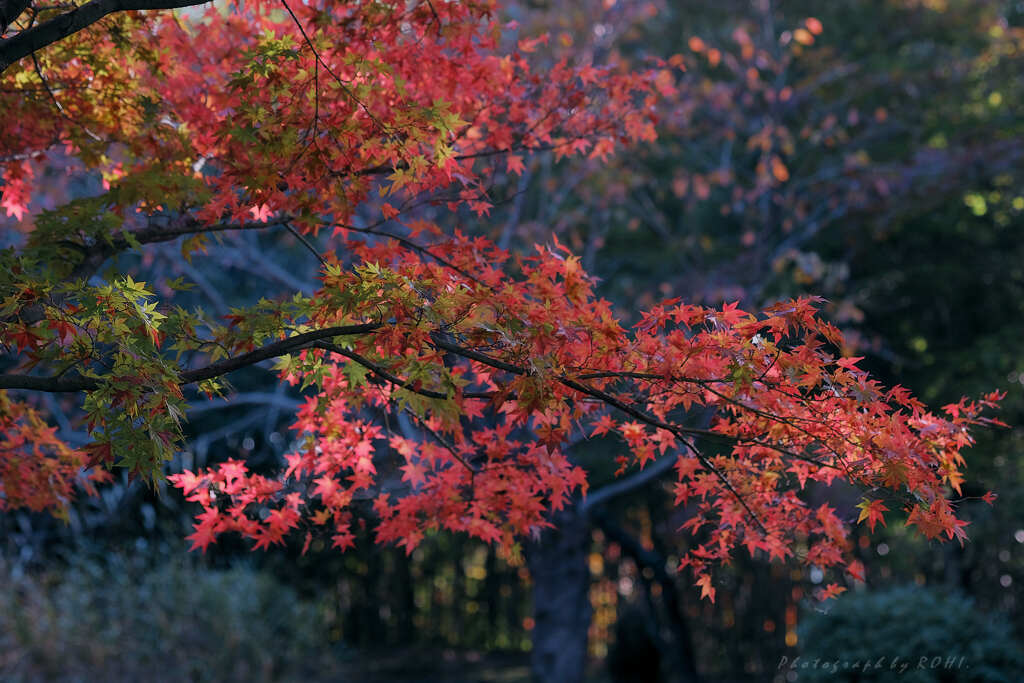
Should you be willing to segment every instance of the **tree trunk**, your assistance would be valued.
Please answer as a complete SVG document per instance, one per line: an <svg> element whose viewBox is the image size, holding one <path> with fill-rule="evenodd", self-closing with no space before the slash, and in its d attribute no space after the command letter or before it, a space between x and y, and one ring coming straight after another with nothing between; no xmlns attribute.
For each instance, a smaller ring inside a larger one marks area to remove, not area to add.
<svg viewBox="0 0 1024 683"><path fill-rule="evenodd" d="M648 550L635 538L629 534L603 511L598 509L591 513L592 518L610 540L619 544L624 554L633 558L639 569L650 569L653 573L653 579L662 586L662 596L672 641L669 645L668 652L677 680L693 683L699 682L700 678L696 669L696 657L692 643L690 631L684 618L674 577L666 571L666 558L656 550ZM656 612L651 604L650 617L656 619Z"/></svg>
<svg viewBox="0 0 1024 683"><path fill-rule="evenodd" d="M589 574L587 562L590 528L585 518L573 507L556 514L553 521L557 528L545 530L538 542L530 544L525 551L533 585L534 615L535 624L532 634L531 667L536 683L578 683L583 682L587 655L587 638L591 615L589 596Z"/></svg>

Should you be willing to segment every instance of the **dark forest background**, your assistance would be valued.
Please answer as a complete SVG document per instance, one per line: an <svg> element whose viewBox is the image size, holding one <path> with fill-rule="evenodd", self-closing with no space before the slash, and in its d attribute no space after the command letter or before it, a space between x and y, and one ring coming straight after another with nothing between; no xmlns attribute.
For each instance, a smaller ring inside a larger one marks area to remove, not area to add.
<svg viewBox="0 0 1024 683"><path fill-rule="evenodd" d="M663 0L525 0L504 9L524 33L551 32L545 60L567 55L633 64L677 54L687 69L661 112L660 139L601 163L535 157L521 178L499 179L491 221L440 213L432 218L451 228L484 233L512 250L550 242L552 233L579 254L625 322L659 299L675 297L716 305L734 300L751 309L806 292L826 296L825 314L847 333L852 351L885 383L905 385L932 407L997 388L1007 393L1001 418L1014 427L983 433L970 454L966 497L997 491L997 504L965 503L970 544L931 544L894 522L871 536L857 526L856 551L867 566L867 582L826 607L809 599L820 572L740 557L722 575L715 605L703 600L674 566L692 540L678 530L686 512L674 508L668 467L616 485L610 464L616 446L595 439L574 444L572 456L592 471L592 496L559 519L566 531L527 548L519 564L508 563L483 544L446 534L430 537L411 554L365 542L343 555L315 543L303 557L298 546L252 554L243 543L224 542L204 555L185 552L193 511L177 494L125 478L76 504L66 522L22 511L0 516L0 680L119 680L526 681L531 677L531 653L577 645L582 631L590 662L586 681L1024 680L1019 641L1024 632L1024 191L1024 3L1019 0ZM174 243L122 259L152 284L181 276L195 284L194 299L214 316L261 298L313 290L318 263L290 234L224 235L202 267L188 263ZM256 467L275 467L295 437L289 429L300 395L260 366L234 375L232 400L196 405L189 415L189 443L171 470L242 457ZM84 440L70 399L47 395L44 405L72 444ZM867 659L900 657L916 666L921 656L942 658L941 666L901 674L862 670ZM808 493L855 518L858 495L837 486ZM860 674L806 665L815 657L861 663ZM68 193L96 193L99 180L83 176ZM556 601L576 595L590 608L571 610ZM2 232L5 247L20 238L12 222ZM535 598L568 613L540 613Z"/></svg>

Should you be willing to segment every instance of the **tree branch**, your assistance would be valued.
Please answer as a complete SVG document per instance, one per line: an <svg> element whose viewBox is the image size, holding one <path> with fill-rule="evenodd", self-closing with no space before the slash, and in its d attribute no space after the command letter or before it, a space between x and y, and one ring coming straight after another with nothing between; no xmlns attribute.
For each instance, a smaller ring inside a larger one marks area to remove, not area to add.
<svg viewBox="0 0 1024 683"><path fill-rule="evenodd" d="M318 340L339 336L365 334L381 327L382 323L365 323L356 325L334 327L311 331L283 339L237 357L225 359L199 369L183 372L181 376L183 385L217 377L265 360L279 356Z"/></svg>
<svg viewBox="0 0 1024 683"><path fill-rule="evenodd" d="M238 230L258 230L287 225L293 218L289 216L281 216L267 222L228 222L208 224L193 218L185 218L166 226L150 225L138 230L131 231L131 236L141 244L147 244L171 241L182 236L203 233L211 233ZM113 240L114 248L120 250L131 246L128 240L124 237L115 236Z"/></svg>
<svg viewBox="0 0 1024 683"><path fill-rule="evenodd" d="M332 327L300 334L277 341L247 353L235 357L222 360L201 368L181 372L179 384L183 386L201 381L215 378L268 359L280 356L317 341L338 336L362 334L381 328L382 323L365 323L354 325ZM70 378L29 376L12 374L0 374L0 389L22 389L56 393L96 390L101 384L101 380L85 377Z"/></svg>
<svg viewBox="0 0 1024 683"><path fill-rule="evenodd" d="M448 394L424 388L417 388L413 382L401 378L391 373L384 367L358 354L330 342L319 341L314 344L316 348L322 349L349 359L371 371L373 374L394 385L412 392L431 398L446 400L450 398Z"/></svg>
<svg viewBox="0 0 1024 683"><path fill-rule="evenodd" d="M395 375L382 366L367 358L330 342L318 341L313 346L347 358L364 367L380 379L411 392L430 398L448 400L454 397L449 394L421 387L417 388L415 383ZM495 396L494 392L463 392L463 398L474 399L491 399Z"/></svg>
<svg viewBox="0 0 1024 683"><path fill-rule="evenodd" d="M187 217L165 225L149 224L142 228L113 236L110 242L99 242L89 245L68 240L61 243L76 249L82 253L82 260L73 268L69 279L79 279L88 278L111 256L133 246L126 235L130 235L133 241L143 245L167 242L188 235L223 232L235 230L261 230L289 224L291 217L281 217L265 223L261 222L240 223L230 222L207 224L193 218Z"/></svg>
<svg viewBox="0 0 1024 683"><path fill-rule="evenodd" d="M586 496L579 504L580 511L585 514L589 514L593 510L614 498L628 493L638 489L669 471L681 455L676 452L664 456L641 470L598 489L593 493Z"/></svg>
<svg viewBox="0 0 1024 683"><path fill-rule="evenodd" d="M174 9L205 4L211 0L95 0L40 25L30 28L0 42L0 74L16 62L34 52L61 40L88 27L111 13L124 11Z"/></svg>
<svg viewBox="0 0 1024 683"><path fill-rule="evenodd" d="M236 230L248 230L265 229L288 224L292 217L280 217L266 223L260 222L241 223L229 222L206 224L194 218L185 217L166 225L149 224L137 230L123 232L112 237L110 242L97 242L93 244L84 244L70 240L61 240L58 244L77 250L81 255L81 259L72 269L66 279L72 280L87 279L102 266L105 261L116 253L131 247L133 242L140 244L151 244L171 241L182 236L203 233L212 233ZM34 324L43 318L43 311L41 306L34 305L22 309L16 316L25 324ZM7 322L15 318L12 316L0 321ZM126 235L131 235L131 242Z"/></svg>

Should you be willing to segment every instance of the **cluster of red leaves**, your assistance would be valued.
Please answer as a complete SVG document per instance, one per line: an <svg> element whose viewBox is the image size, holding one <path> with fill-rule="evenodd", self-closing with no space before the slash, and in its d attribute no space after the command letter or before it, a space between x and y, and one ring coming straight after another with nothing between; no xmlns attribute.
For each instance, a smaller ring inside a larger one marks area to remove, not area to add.
<svg viewBox="0 0 1024 683"><path fill-rule="evenodd" d="M197 474L188 471L168 478L204 509L190 538L194 548L206 548L221 533L235 531L255 541L256 548L284 541L285 532L305 527L306 546L316 532L330 534L334 546L343 550L354 545L354 512L372 510L377 518L376 536L379 543L394 542L412 551L427 531L443 529L464 533L510 548L520 536L547 525L543 514L566 503L570 492L585 485L583 470L572 466L565 457L535 445L526 445L509 438L510 426L479 430L474 436L485 444L480 450L487 461L478 467L469 467L467 459L476 457L476 448L464 439L449 447L396 434L386 435L381 428L353 415L345 379L332 379L327 382L332 397L308 401L296 424L310 436L308 448L286 456L287 467L275 481L247 471L244 464L233 461ZM400 464L401 480L379 476L375 464L389 448ZM384 387L360 391L368 404L387 411L392 401ZM423 420L422 429L436 434L437 420ZM326 407L325 417L315 416L321 404Z"/></svg>
<svg viewBox="0 0 1024 683"><path fill-rule="evenodd" d="M709 570L741 547L780 561L799 553L801 562L862 576L860 564L849 561L848 521L827 505L809 506L800 493L809 480L829 485L837 479L903 504L910 520L928 537L966 538L947 493L961 484L962 450L972 442L965 428L983 421L981 410L995 405L999 395L947 407L948 419L930 413L901 386L886 390L857 367L858 358L837 358L828 350L843 345L838 329L816 317L814 298L784 302L756 317L729 305L716 310L669 300L646 314L632 332L622 328L567 249L545 248L515 264L520 276L509 278L508 255L485 240L459 237L434 249L435 260L395 249L395 244L350 242L350 249L375 267L345 273L329 268L316 299L325 303L315 321L321 327L355 319L389 321L378 332L356 338L339 355L307 350L305 358L330 363L319 395L308 402L295 426L307 438L305 448L289 456L276 493L257 511L249 493L219 512L213 500L204 501L205 510L193 541L202 548L245 516L249 537L267 539L270 510L287 508L294 528L303 518L333 530L339 547L351 543L352 512L371 499L378 541L396 541L411 551L429 528L460 531L504 545L546 526L545 515L587 484L559 449L578 436L619 435L632 457L621 459L621 469L676 454L676 502L690 511L684 529L705 539L681 561L705 582L703 594L713 599ZM399 461L400 479L377 473L375 464L386 453ZM379 369L376 385L348 381L356 366ZM378 296L343 304L338 296L371 286ZM420 412L401 410L403 399L433 395ZM693 416L710 408L717 415L708 429L692 426ZM173 480L190 491L206 476L187 473ZM370 412L393 414L380 426L366 421ZM883 508L872 502L870 521L873 527ZM274 539L285 521L274 516ZM258 476L254 488L270 491Z"/></svg>
<svg viewBox="0 0 1024 683"><path fill-rule="evenodd" d="M93 483L109 479L109 473L104 470L94 470L87 474L83 470L86 464L85 454L71 448L56 436L56 429L47 425L42 416L26 403L10 398L6 392L0 391L0 511L23 507L38 511L47 510L61 515L75 493L76 486L81 486L88 492L94 492Z"/></svg>
<svg viewBox="0 0 1024 683"><path fill-rule="evenodd" d="M5 98L7 126L0 133L0 157L5 179L4 204L9 215L23 216L35 187L26 160L58 145L104 169L109 180L123 186L119 198L129 208L140 201L147 210L193 206L204 221L264 219L279 213L306 217L330 215L337 223L347 223L353 211L386 177L385 194L403 189L405 198L454 185L450 199L484 215L492 205L486 190L496 166L486 163L501 154L502 168L521 173L524 152L540 150L605 157L620 140L654 139L653 94L646 74L561 62L535 72L522 54L534 48L527 40L512 55L495 52L505 26L496 21L493 2L374 3L320 2L282 4L279 0L256 0L228 12L211 5L203 17L187 22L170 14L121 16L116 31L76 33L41 56L41 72L58 95L65 116L54 116L52 99L38 87L17 89ZM164 197L143 182L148 174L173 174L199 182L183 197L165 183L157 183ZM9 78L34 80L31 61L8 70Z"/></svg>

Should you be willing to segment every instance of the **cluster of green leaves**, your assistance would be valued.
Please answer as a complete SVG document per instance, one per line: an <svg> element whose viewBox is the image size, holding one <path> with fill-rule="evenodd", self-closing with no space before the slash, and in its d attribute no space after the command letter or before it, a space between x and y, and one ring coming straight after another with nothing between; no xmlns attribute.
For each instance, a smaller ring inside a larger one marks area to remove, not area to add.
<svg viewBox="0 0 1024 683"><path fill-rule="evenodd" d="M127 274L93 284L78 280L65 280L53 271L63 262L57 257L43 266L7 250L2 257L8 267L0 277L0 291L4 296L0 308L6 351L25 353L27 366L54 364L60 368L57 378L80 383L91 389L83 403L88 429L94 440L87 450L94 463L117 464L146 477L160 477L163 464L175 454L181 435L180 421L186 411L176 366L160 352L161 325L166 316L158 311L153 292ZM101 231L107 223L102 220L95 230Z"/></svg>
<svg viewBox="0 0 1024 683"><path fill-rule="evenodd" d="M103 355L111 362L110 367L82 369L81 376L99 381L99 389L89 392L83 405L94 441L87 449L95 462L107 464L116 457L115 464L146 477L159 477L164 463L172 458L178 447L185 408L184 398L179 388L177 367L160 353L156 343L164 315L156 311L156 302L150 300L154 294L127 276L123 279L89 289L92 297L78 296L81 307L76 314L77 323L93 331L93 350L108 346L114 348Z"/></svg>

